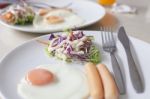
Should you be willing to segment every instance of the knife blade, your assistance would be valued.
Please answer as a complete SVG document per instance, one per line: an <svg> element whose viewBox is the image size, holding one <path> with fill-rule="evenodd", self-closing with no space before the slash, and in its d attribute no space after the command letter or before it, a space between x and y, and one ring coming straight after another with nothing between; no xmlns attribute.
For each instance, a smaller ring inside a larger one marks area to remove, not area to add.
<svg viewBox="0 0 150 99"><path fill-rule="evenodd" d="M122 44L125 50L127 56L129 69L130 76L132 84L137 93L142 93L144 90L141 77L140 76L139 72L137 68L131 52L130 43L130 41L127 35L123 26L119 28L118 34L118 38Z"/></svg>

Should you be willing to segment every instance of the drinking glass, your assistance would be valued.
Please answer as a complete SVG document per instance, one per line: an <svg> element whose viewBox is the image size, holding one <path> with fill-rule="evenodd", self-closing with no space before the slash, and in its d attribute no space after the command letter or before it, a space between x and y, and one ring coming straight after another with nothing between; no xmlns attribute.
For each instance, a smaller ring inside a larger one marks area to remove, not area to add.
<svg viewBox="0 0 150 99"><path fill-rule="evenodd" d="M98 0L98 3L104 6L111 6L115 4L116 2L116 0Z"/></svg>

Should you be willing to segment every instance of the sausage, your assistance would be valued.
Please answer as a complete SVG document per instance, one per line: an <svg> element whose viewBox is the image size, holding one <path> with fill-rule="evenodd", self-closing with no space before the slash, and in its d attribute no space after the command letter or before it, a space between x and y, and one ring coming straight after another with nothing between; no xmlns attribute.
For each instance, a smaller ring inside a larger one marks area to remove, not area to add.
<svg viewBox="0 0 150 99"><path fill-rule="evenodd" d="M99 73L101 76L102 81L104 89L104 91L105 95L104 93L105 99L119 99L119 96L118 89L115 82L113 77L107 68L104 64L98 64L97 66Z"/></svg>
<svg viewBox="0 0 150 99"><path fill-rule="evenodd" d="M92 98L93 99L104 99L104 94L103 89L104 91L101 78L98 72L98 69L97 69L95 64L91 63L87 63L85 66L85 70L86 72L89 85L90 89L90 94Z"/></svg>

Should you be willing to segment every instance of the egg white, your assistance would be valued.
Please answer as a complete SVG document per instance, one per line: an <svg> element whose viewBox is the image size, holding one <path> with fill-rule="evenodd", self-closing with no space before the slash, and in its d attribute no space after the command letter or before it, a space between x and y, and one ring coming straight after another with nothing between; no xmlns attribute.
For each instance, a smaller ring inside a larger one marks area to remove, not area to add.
<svg viewBox="0 0 150 99"><path fill-rule="evenodd" d="M33 22L34 27L40 29L38 28L42 29L47 28L56 30L68 28L73 28L79 26L81 26L84 22L84 20L80 17L74 13L66 10L60 10L62 9L58 10L57 10L49 12L49 13L44 16L36 16ZM48 23L46 18L49 16L58 16L63 18L64 20L65 21L57 24L50 24Z"/></svg>
<svg viewBox="0 0 150 99"><path fill-rule="evenodd" d="M67 65L57 64L53 64L55 65L40 66L37 68L42 68L51 71L54 75L55 77L55 81L53 83L43 86L34 86L26 82L25 78L21 79L23 80L18 84L18 91L19 95L25 99L85 99L89 94L89 88L87 82L87 80L84 73L78 69Z"/></svg>

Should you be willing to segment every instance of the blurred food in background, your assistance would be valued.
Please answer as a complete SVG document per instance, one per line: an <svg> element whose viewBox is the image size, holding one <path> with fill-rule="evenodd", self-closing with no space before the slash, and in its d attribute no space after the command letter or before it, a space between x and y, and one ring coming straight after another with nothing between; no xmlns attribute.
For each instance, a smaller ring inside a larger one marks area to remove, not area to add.
<svg viewBox="0 0 150 99"><path fill-rule="evenodd" d="M15 4L8 7L6 11L5 9L1 14L1 19L6 22L10 24L21 25L32 24L35 14L35 13L32 8L32 7L28 5L25 3L21 4Z"/></svg>

